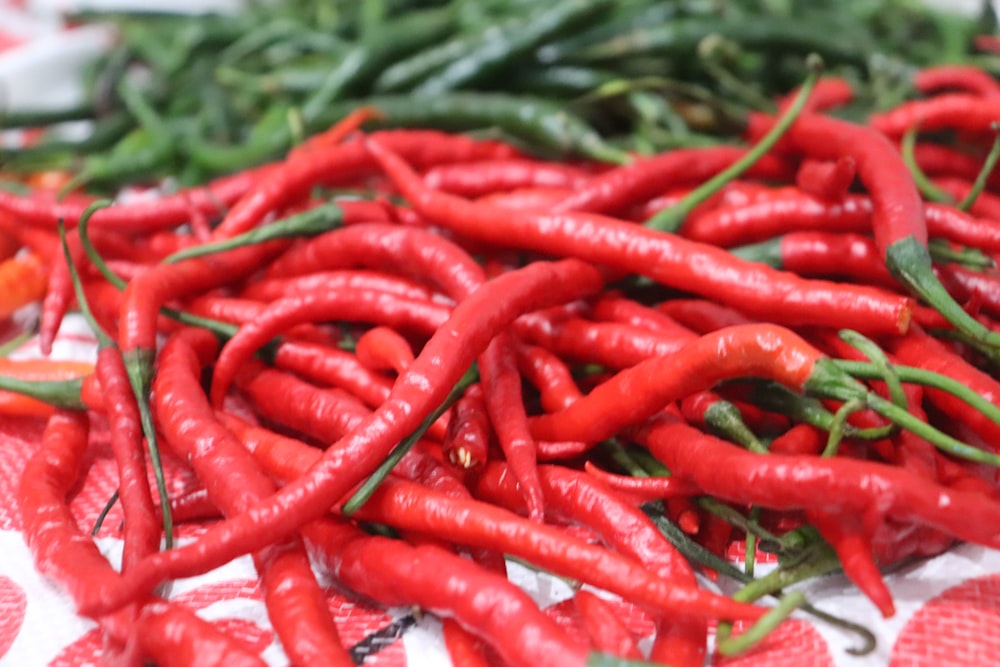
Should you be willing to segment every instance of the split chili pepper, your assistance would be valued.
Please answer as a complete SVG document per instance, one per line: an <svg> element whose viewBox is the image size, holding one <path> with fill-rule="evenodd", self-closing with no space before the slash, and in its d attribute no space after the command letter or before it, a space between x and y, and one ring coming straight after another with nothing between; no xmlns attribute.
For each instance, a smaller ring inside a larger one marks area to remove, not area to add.
<svg viewBox="0 0 1000 667"><path fill-rule="evenodd" d="M871 288L858 288L804 280L754 264L736 260L720 249L690 242L610 218L584 213L545 214L524 211L515 216L501 209L479 205L426 188L418 177L398 156L371 139L367 143L398 188L422 215L459 233L479 239L509 245L514 239L520 247L575 257L619 270L645 275L669 286L688 290L738 306L746 312L802 324L846 326L868 333L906 331L911 301Z"/></svg>
<svg viewBox="0 0 1000 667"><path fill-rule="evenodd" d="M487 461L492 429L483 396L481 384L474 384L467 389L465 394L454 404L442 444L442 451L447 461L458 468L464 470L481 468Z"/></svg>

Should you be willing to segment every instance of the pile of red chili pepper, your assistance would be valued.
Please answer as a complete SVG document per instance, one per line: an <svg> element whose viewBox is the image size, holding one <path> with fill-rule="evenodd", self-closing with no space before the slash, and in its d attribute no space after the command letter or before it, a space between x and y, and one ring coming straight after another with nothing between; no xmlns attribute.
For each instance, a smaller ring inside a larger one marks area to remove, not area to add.
<svg viewBox="0 0 1000 667"><path fill-rule="evenodd" d="M353 664L327 610L318 576L375 604L416 606L444 619L445 641L455 665L704 664L710 629L721 654L743 652L796 608L865 633L782 590L805 577L841 571L888 617L894 604L879 569L910 558L938 554L960 540L999 548L1000 362L1000 181L994 175L1000 83L970 67L936 67L915 78L924 96L856 124L829 115L853 96L849 82L816 73L773 114L751 113L740 145L677 149L616 164L544 161L502 142L422 129L364 130L380 109L363 106L294 148L283 159L160 197L113 203L37 187L27 194L0 193L2 313L41 299L40 345L50 348L65 312L78 307L90 321L101 345L95 366L2 361L0 411L49 422L17 492L25 534L37 564L105 633L109 662L179 664L258 665L261 657L157 592L166 581L205 573L247 553L253 556L272 623L292 664ZM66 507L98 430L107 432L117 465L124 551L120 570L111 566ZM586 635L569 634L506 578L506 557L604 591L644 609L657 628L648 655L598 596L581 587L575 601ZM168 495L160 464L165 457L190 468L203 485L180 498ZM697 575L736 577L746 585L731 599L698 586ZM175 523L210 519L198 538L173 542ZM756 552L778 554L778 569L754 579ZM725 558L733 540L745 540L747 559L741 570Z"/></svg>

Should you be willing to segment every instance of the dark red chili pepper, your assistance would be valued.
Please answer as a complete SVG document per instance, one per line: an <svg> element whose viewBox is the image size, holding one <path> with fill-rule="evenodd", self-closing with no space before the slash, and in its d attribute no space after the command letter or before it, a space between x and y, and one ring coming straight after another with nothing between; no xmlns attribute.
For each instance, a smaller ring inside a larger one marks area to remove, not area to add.
<svg viewBox="0 0 1000 667"><path fill-rule="evenodd" d="M228 341L216 363L213 377L212 398L215 405L220 405L230 383L242 364L258 349L275 335L288 330L293 326L317 321L340 320L374 322L427 335L434 333L452 314L451 308L426 301L411 301L380 292L318 290L295 297L289 297L273 302L262 309L255 318L243 324L235 335Z"/></svg>
<svg viewBox="0 0 1000 667"><path fill-rule="evenodd" d="M689 332L686 336L677 336L621 323L609 322L594 322L578 318L574 318L553 322L543 314L533 313L519 319L515 324L515 331L521 340L546 349L561 357L581 362L592 363L615 369L626 368L653 356L664 356L676 352L695 335Z"/></svg>
<svg viewBox="0 0 1000 667"><path fill-rule="evenodd" d="M623 658L640 660L644 657L638 646L636 639L622 621L617 610L597 595L581 588L574 594L573 601L593 649Z"/></svg>
<svg viewBox="0 0 1000 667"><path fill-rule="evenodd" d="M571 665L583 667L588 659L586 647L566 634L556 623L541 611L528 595L501 575L482 568L469 560L433 546L412 546L398 540L365 535L353 526L335 526L326 523L311 525L306 534L321 556L322 565L346 587L387 606L417 605L441 616L454 618L489 644L507 664L521 667ZM517 632L503 632L513 624L521 629ZM479 591L477 595L468 595L469 590Z"/></svg>
<svg viewBox="0 0 1000 667"><path fill-rule="evenodd" d="M442 451L447 461L458 468L464 470L481 468L487 462L492 431L481 385L477 383L470 386L462 397L458 399L452 409L446 432L442 442Z"/></svg>
<svg viewBox="0 0 1000 667"><path fill-rule="evenodd" d="M153 405L166 441L178 455L190 464L204 483L214 503L227 515L242 513L256 501L274 494L276 487L231 433L217 420L199 385L202 363L209 362L217 347L217 340L207 331L187 329L173 335L166 344L159 358L158 371L154 384ZM295 538L265 546L254 553L255 565L262 578L270 619L293 662L305 664L318 660L345 666L353 664L347 652L341 645L322 590L314 578L303 544Z"/></svg>
<svg viewBox="0 0 1000 667"><path fill-rule="evenodd" d="M956 264L944 264L937 267L936 271L942 282L956 298L966 301L973 299L980 309L995 318L1000 316L1000 278L995 271L975 271Z"/></svg>
<svg viewBox="0 0 1000 667"><path fill-rule="evenodd" d="M944 90L958 91L970 93L983 97L1000 97L1000 83L984 70L972 65L955 65L939 65L922 68L913 76L913 83L918 90L925 94L932 94Z"/></svg>
<svg viewBox="0 0 1000 667"><path fill-rule="evenodd" d="M591 178L586 170L572 165L523 159L509 159L454 165L444 165L432 168L424 174L424 181L429 187L465 197L471 198L524 188L564 188L575 189L581 187Z"/></svg>
<svg viewBox="0 0 1000 667"><path fill-rule="evenodd" d="M418 428L422 420L441 403L475 358L495 335L521 314L588 296L602 288L601 276L593 267L573 259L553 263L537 262L484 283L457 304L450 319L436 331L407 370L394 384L392 393L365 424L327 449L323 457L308 473L291 482L258 507L212 526L198 542L149 557L125 577L123 585L94 592L81 608L89 611L116 607L165 579L207 571L242 553L249 552L290 534L305 522L322 514L365 476L375 470L397 443Z"/></svg>
<svg viewBox="0 0 1000 667"><path fill-rule="evenodd" d="M355 346L355 353L361 363L375 371L393 370L398 374L403 372L414 358L413 350L409 342L392 328L385 326L376 326L365 331L358 339Z"/></svg>
<svg viewBox="0 0 1000 667"><path fill-rule="evenodd" d="M426 188L418 176L397 155L370 139L367 144L403 194L423 216L462 234L504 245L516 242L520 247L575 257L614 269L645 275L671 287L688 290L738 306L746 312L790 322L849 327L868 333L905 331L912 302L873 288L859 288L805 280L753 263L738 261L721 249L687 241L607 217L581 213L545 214L525 211L515 215L501 209L479 205Z"/></svg>
<svg viewBox="0 0 1000 667"><path fill-rule="evenodd" d="M846 195L854 181L856 174L856 165L854 159L850 156L843 156L831 161L804 159L796 172L795 183L803 191L828 201L837 201Z"/></svg>
<svg viewBox="0 0 1000 667"><path fill-rule="evenodd" d="M785 455L819 455L825 446L826 436L820 430L808 424L801 423L793 426L783 433L772 440L768 448L771 453Z"/></svg>

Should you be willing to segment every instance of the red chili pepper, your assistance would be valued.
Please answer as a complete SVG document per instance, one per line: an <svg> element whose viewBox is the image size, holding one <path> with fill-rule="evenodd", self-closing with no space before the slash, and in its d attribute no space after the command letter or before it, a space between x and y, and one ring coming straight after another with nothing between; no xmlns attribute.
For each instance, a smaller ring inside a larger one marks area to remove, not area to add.
<svg viewBox="0 0 1000 667"><path fill-rule="evenodd" d="M967 211L972 215L978 218L986 218L992 220L1000 220L1000 196L987 191L981 191ZM942 190L952 196L955 201L963 201L973 189L972 182L966 179L947 176L942 176L932 179L933 183Z"/></svg>
<svg viewBox="0 0 1000 667"><path fill-rule="evenodd" d="M591 310L591 316L600 321L613 321L653 330L678 339L694 337L694 333L660 310L639 303L626 298L611 295L603 296L594 303Z"/></svg>
<svg viewBox="0 0 1000 667"><path fill-rule="evenodd" d="M698 495L699 489L689 482L673 476L657 477L637 477L613 474L602 470L591 463L586 461L585 466L586 472L596 477L603 483L611 488L649 500Z"/></svg>
<svg viewBox="0 0 1000 667"><path fill-rule="evenodd" d="M807 511L808 519L824 538L835 549L845 575L873 602L885 618L891 618L896 611L892 595L884 581L873 556L871 543L866 534L860 517L856 514L827 512L820 510Z"/></svg>
<svg viewBox="0 0 1000 667"><path fill-rule="evenodd" d="M508 246L514 240L519 247L572 256L604 266L645 275L665 284L738 305L747 312L790 322L849 327L865 332L906 331L911 301L871 288L853 288L816 281L808 281L752 263L739 261L721 249L690 242L607 217L581 213L545 214L524 211L515 216L501 209L474 204L424 187L422 181L398 156L371 139L367 144L403 194L423 216L462 234Z"/></svg>
<svg viewBox="0 0 1000 667"><path fill-rule="evenodd" d="M856 177L856 165L854 159L849 156L843 156L831 161L826 161L807 159L803 160L796 173L795 183L803 191L828 201L837 201L847 194Z"/></svg>
<svg viewBox="0 0 1000 667"><path fill-rule="evenodd" d="M529 517L533 520L540 522L544 520L544 498L538 477L536 444L529 431L527 416L522 398L521 378L517 370L516 353L513 340L508 333L501 333L493 339L479 358L479 367L485 405L500 447L503 452L511 473L516 480L527 505Z"/></svg>
<svg viewBox="0 0 1000 667"><path fill-rule="evenodd" d="M186 667L196 664L208 667L264 667L268 665L262 658L186 608L161 602L146 604L132 631L144 653L162 667Z"/></svg>
<svg viewBox="0 0 1000 667"><path fill-rule="evenodd" d="M993 546L1000 542L992 527L995 514L1000 521L1000 503L985 501L980 494L951 490L893 466L843 457L824 458L753 454L686 425L677 417L664 413L652 424L637 434L650 451L676 475L701 487L705 493L735 503L758 505L774 509L820 509L824 511L872 516L874 524L886 517L932 527L963 540Z"/></svg>
<svg viewBox="0 0 1000 667"><path fill-rule="evenodd" d="M14 235L6 232L0 227L0 261L8 259L14 256L22 246L21 241Z"/></svg>
<svg viewBox="0 0 1000 667"><path fill-rule="evenodd" d="M430 287L417 281L376 271L354 270L340 270L314 272L292 278L259 280L251 282L239 295L243 298L266 302L305 291L312 291L318 289L338 290L345 289L360 289L374 291L381 291L412 299L433 299L436 293Z"/></svg>
<svg viewBox="0 0 1000 667"><path fill-rule="evenodd" d="M446 535L455 542L490 548L519 557L559 575L572 577L637 603L669 613L688 614L704 618L759 617L760 610L704 591L670 582L652 573L633 559L582 541L555 527L534 522L487 503L444 496L407 482L388 479L359 511L359 517L380 521L402 528Z"/></svg>
<svg viewBox="0 0 1000 667"><path fill-rule="evenodd" d="M251 361L247 363L236 377L237 386L250 399L259 415L273 423L277 423L324 442L332 442L365 421L370 415L370 410L358 399L341 389L316 387L287 373L269 368Z"/></svg>
<svg viewBox="0 0 1000 667"><path fill-rule="evenodd" d="M706 300L698 299L672 299L660 303L656 306L657 310L664 313L678 322L683 326L700 334L706 334L723 328L755 323L752 319L734 309Z"/></svg>
<svg viewBox="0 0 1000 667"><path fill-rule="evenodd" d="M863 283L890 287L896 282L880 260L877 247L871 238L860 234L813 231L787 232L779 237L751 245L734 248L733 253L747 260L763 262L780 269L791 271L800 275L814 277L835 277Z"/></svg>
<svg viewBox="0 0 1000 667"><path fill-rule="evenodd" d="M573 597L574 606L578 613L593 649L612 655L628 659L640 660L644 657L638 646L636 639L622 621L617 610L601 598L585 589L579 589Z"/></svg>
<svg viewBox="0 0 1000 667"><path fill-rule="evenodd" d="M285 341L277 347L273 360L275 367L294 373L315 384L340 387L360 399L370 408L378 407L388 397L391 390L392 381L384 376L373 372L362 365L354 355L344 351L310 343L295 341Z"/></svg>
<svg viewBox="0 0 1000 667"><path fill-rule="evenodd" d="M572 665L582 667L587 663L587 647L570 638L556 623L542 612L526 593L500 575L484 569L469 560L432 546L411 546L401 541L365 535L353 527L335 527L322 530L315 523L308 532L309 538L322 555L323 566L346 587L388 606L418 605L440 616L453 618L488 643L506 663L516 667ZM515 624L519 632L503 631ZM479 591L477 595L468 595L469 590Z"/></svg>
<svg viewBox="0 0 1000 667"><path fill-rule="evenodd" d="M435 332L408 370L394 384L392 393L366 424L331 446L309 473L294 480L256 509L233 517L208 529L205 536L194 544L150 557L125 577L124 586L99 591L88 599L84 609L113 608L166 578L207 571L238 555L271 543L321 514L381 463L394 446L419 426L424 417L440 404L477 355L499 331L504 330L519 314L588 296L601 288L602 280L595 269L579 261L569 260L552 263L538 262L485 283L457 304L451 318ZM264 505L271 507L270 511L260 511Z"/></svg>
<svg viewBox="0 0 1000 667"><path fill-rule="evenodd" d="M956 264L944 264L936 267L936 272L943 283L956 298L965 301L973 299L980 308L994 318L1000 317L1000 278L995 271L975 271Z"/></svg>
<svg viewBox="0 0 1000 667"><path fill-rule="evenodd" d="M359 337L355 346L355 354L364 365L376 371L394 370L398 375L402 373L415 357L410 343L402 336L392 328L385 326L376 326L367 330Z"/></svg>
<svg viewBox="0 0 1000 667"><path fill-rule="evenodd" d="M214 503L227 515L242 513L255 502L274 493L276 487L229 431L217 421L199 385L202 364L210 360L217 346L215 338L206 331L188 329L171 336L161 353L154 388L154 408L166 442L178 455L189 463L203 481ZM262 578L270 619L293 662L305 664L321 659L331 664L352 665L352 661L340 642L322 591L312 573L304 546L295 538L265 546L254 553L255 565Z"/></svg>
<svg viewBox="0 0 1000 667"><path fill-rule="evenodd" d="M533 417L531 425L532 435L542 440L565 440L597 442L620 432L624 427L640 423L674 400L713 386L721 380L752 376L770 377L795 390L846 392L865 391L862 386L839 371L833 371L821 353L789 330L769 324L727 328L702 337L688 344L679 353L666 357L649 359L619 373L561 412Z"/></svg>
<svg viewBox="0 0 1000 667"><path fill-rule="evenodd" d="M597 213L617 213L675 187L704 181L743 157L747 151L741 148L729 147L675 149L652 157L638 159L627 165L615 168L595 176L584 186L550 211L555 214L573 211ZM786 181L791 172L787 164L773 156L765 156L751 167L745 176Z"/></svg>
<svg viewBox="0 0 1000 667"><path fill-rule="evenodd" d="M214 238L228 238L248 230L270 212L304 197L315 184L355 183L374 170L375 164L362 142L353 141L314 152L288 166L286 173L275 178L275 172L281 169L280 165L271 169L261 181L269 181L275 185L241 206L239 214L231 213L226 222L215 228ZM464 136L426 130L391 130L372 134L386 142L413 162L423 168L449 163L515 157L515 150L499 142L476 141ZM276 188L280 180L282 188Z"/></svg>
<svg viewBox="0 0 1000 667"><path fill-rule="evenodd" d="M452 618L444 618L442 622L442 633L444 642L453 667L489 667L489 662L484 650L484 643L476 636L464 629L462 625Z"/></svg>
<svg viewBox="0 0 1000 667"><path fill-rule="evenodd" d="M442 442L442 451L447 461L461 470L480 469L487 461L492 430L484 399L481 384L473 384L468 388L463 396L457 400L452 409L446 432Z"/></svg>
<svg viewBox="0 0 1000 667"><path fill-rule="evenodd" d="M918 90L925 94L933 94L945 90L970 93L983 97L995 97L1000 96L1000 84L989 74L983 70L971 65L938 65L921 69L913 76L913 83Z"/></svg>
<svg viewBox="0 0 1000 667"><path fill-rule="evenodd" d="M951 147L928 142L921 141L916 143L914 150L914 154L917 164L925 174L932 177L943 176L949 176L963 178L971 182L975 180L982 168L982 159L968 154ZM994 189L1000 186L1000 173L990 175L987 182L989 187Z"/></svg>
<svg viewBox="0 0 1000 667"><path fill-rule="evenodd" d="M929 98L905 102L886 112L874 114L868 120L869 124L874 130L891 137L900 137L913 127L917 127L922 131L929 132L948 129L968 132L989 134L993 123L1000 121L1000 106L997 98L961 93L948 93Z"/></svg>
<svg viewBox="0 0 1000 667"><path fill-rule="evenodd" d="M1000 405L1000 386L994 378L971 365L943 344L920 330L915 329L907 336L887 341L887 347L902 363L942 374L959 382L996 405ZM987 448L996 451L1000 442L1000 428L982 414L947 393L928 388L925 393L929 401L959 424L975 433Z"/></svg>
<svg viewBox="0 0 1000 667"><path fill-rule="evenodd" d="M496 193L477 198L476 203L487 205L514 211L548 211L571 195L573 191L565 188L522 188L515 190Z"/></svg>
<svg viewBox="0 0 1000 667"><path fill-rule="evenodd" d="M566 407L582 396L582 394L569 369L558 356L541 347L521 344L517 346L518 368L523 377L538 390L542 409L548 412L557 411Z"/></svg>
<svg viewBox="0 0 1000 667"><path fill-rule="evenodd" d="M240 324L255 321L268 306L260 302L237 298L216 296L202 296L184 304L186 313L232 324ZM304 323L289 329L285 334L286 338L322 345L335 345L336 341L331 334L318 326L310 323Z"/></svg>
<svg viewBox="0 0 1000 667"><path fill-rule="evenodd" d="M934 275L927 246L928 230L921 197L900 154L890 142L871 128L817 115L807 115L799 117L789 130L789 138L808 155L829 160L849 155L856 161L859 180L869 192L873 208L872 230L877 244L891 273L912 293L929 303L959 329L988 344L997 344L999 337L966 313L950 296Z"/></svg>
<svg viewBox="0 0 1000 667"><path fill-rule="evenodd" d="M774 454L787 455L799 455L804 456L820 454L824 448L826 437L820 430L808 424L796 424L780 435L772 440L769 447L769 451Z"/></svg>
<svg viewBox="0 0 1000 667"><path fill-rule="evenodd" d="M478 162L459 165L444 165L432 168L424 174L424 181L429 187L465 197L475 198L495 193L526 188L564 188L575 189L581 187L591 178L586 170L572 165L531 160L521 158Z"/></svg>

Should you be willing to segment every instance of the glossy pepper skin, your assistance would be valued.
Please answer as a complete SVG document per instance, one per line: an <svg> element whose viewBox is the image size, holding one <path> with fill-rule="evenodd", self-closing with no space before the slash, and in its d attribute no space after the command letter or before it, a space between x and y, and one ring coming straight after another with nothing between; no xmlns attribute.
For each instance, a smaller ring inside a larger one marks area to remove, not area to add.
<svg viewBox="0 0 1000 667"><path fill-rule="evenodd" d="M693 243L608 217L581 213L547 214L524 211L512 216L509 211L480 205L428 189L414 172L391 150L370 139L367 143L399 190L422 215L459 233L490 242L508 245L515 238L520 247L577 258L616 269L648 276L670 287L688 290L738 306L747 313L770 317L780 321L856 328L860 331L901 332L908 326L911 301L873 288L859 288L802 279L755 264L737 260L719 248Z"/></svg>

